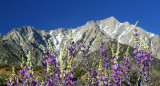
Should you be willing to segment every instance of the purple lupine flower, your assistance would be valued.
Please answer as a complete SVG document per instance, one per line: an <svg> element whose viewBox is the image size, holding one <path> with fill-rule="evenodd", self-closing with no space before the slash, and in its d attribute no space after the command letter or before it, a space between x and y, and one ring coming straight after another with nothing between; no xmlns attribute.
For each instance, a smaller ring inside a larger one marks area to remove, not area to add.
<svg viewBox="0 0 160 86"><path fill-rule="evenodd" d="M93 83L97 85L103 85L103 84L106 84L104 82L108 82L108 80L107 77L104 78L103 76L104 76L104 73L103 73L104 70L103 70L103 67L102 70L97 73L97 71L95 70L95 68L91 69L93 71L91 72L91 80L92 80L92 85ZM107 58L108 54L106 53L106 50L103 47L107 43L102 41L102 40L100 40L100 48L99 48L99 51L100 51L101 61L103 62L101 64L102 64L102 66L104 66L106 68L109 66L109 63L107 62L108 61L108 58ZM96 78L96 76L98 77ZM97 75L98 75L98 76Z"/></svg>
<svg viewBox="0 0 160 86"><path fill-rule="evenodd" d="M57 68L54 70L59 71L59 69Z"/></svg>
<svg viewBox="0 0 160 86"><path fill-rule="evenodd" d="M47 63L48 60L49 64L50 65L54 64L56 66L57 65L56 60L56 56L54 56L50 54L49 55L48 54L46 58L43 62L43 63Z"/></svg>
<svg viewBox="0 0 160 86"><path fill-rule="evenodd" d="M17 82L17 78L16 77L12 77L12 81L10 81L12 82L8 81L7 86L18 86L19 84L19 82Z"/></svg>
<svg viewBox="0 0 160 86"><path fill-rule="evenodd" d="M87 47L83 45L85 44L82 43L84 43L83 39L79 40L78 39L78 44L81 44L79 45L80 49L81 52L85 52L87 50L83 49ZM83 57L85 56L84 54Z"/></svg>
<svg viewBox="0 0 160 86"><path fill-rule="evenodd" d="M152 51L148 51L147 54L152 54Z"/></svg>
<svg viewBox="0 0 160 86"><path fill-rule="evenodd" d="M76 79L75 79L73 74L72 73L70 74L65 75L63 82L64 85L69 86L75 84Z"/></svg>
<svg viewBox="0 0 160 86"><path fill-rule="evenodd" d="M31 73L28 73L28 74L29 79L32 75Z"/></svg>
<svg viewBox="0 0 160 86"><path fill-rule="evenodd" d="M148 58L152 61L154 58L151 56Z"/></svg>
<svg viewBox="0 0 160 86"><path fill-rule="evenodd" d="M78 40L78 42L79 44L84 42L82 38L81 40Z"/></svg>
<svg viewBox="0 0 160 86"><path fill-rule="evenodd" d="M80 45L79 47L83 47L86 48L84 45Z"/></svg>
<svg viewBox="0 0 160 86"><path fill-rule="evenodd" d="M94 68L92 68L91 76L96 76L97 74L96 69Z"/></svg>
<svg viewBox="0 0 160 86"><path fill-rule="evenodd" d="M10 81L8 81L7 86L11 86L12 85Z"/></svg>
<svg viewBox="0 0 160 86"><path fill-rule="evenodd" d="M72 73L74 72L70 70L72 69L68 68L64 68L64 71L66 71L62 74L66 75L62 77L64 78L60 77L61 76L61 72L59 72L55 74L56 78L58 84L61 84L66 86L70 86L74 84L75 84L75 80L72 79L74 79L74 75ZM73 51L75 50L76 46L72 45L74 44L74 41L70 40L69 41L71 46L67 46L67 50L69 50L68 54L69 52L69 56L73 56ZM73 69L74 65L72 62L70 65ZM70 60L72 59L68 59L68 62L72 61Z"/></svg>
<svg viewBox="0 0 160 86"><path fill-rule="evenodd" d="M33 76L34 78L34 74L33 70L31 74L29 71L32 70L32 66L30 65L24 67L22 68L24 69L20 70L20 75L22 75L22 76L20 80L22 81L23 85L36 85L38 83L34 80Z"/></svg>
<svg viewBox="0 0 160 86"><path fill-rule="evenodd" d="M24 70L20 70L20 75L24 74L26 72Z"/></svg>
<svg viewBox="0 0 160 86"><path fill-rule="evenodd" d="M138 31L136 27L134 30L136 33Z"/></svg>
<svg viewBox="0 0 160 86"><path fill-rule="evenodd" d="M75 84L75 82L76 81L72 80L70 81L71 85Z"/></svg>
<svg viewBox="0 0 160 86"><path fill-rule="evenodd" d="M30 86L36 86L37 84L37 82L33 80L32 80L28 83L32 85Z"/></svg>
<svg viewBox="0 0 160 86"><path fill-rule="evenodd" d="M123 80L124 80L122 76L124 73L123 69L122 71L123 64L118 63L120 64L114 62L114 60L117 60L115 57L113 61L112 59L113 64L112 62L112 75L114 83L115 84L116 84L120 85Z"/></svg>
<svg viewBox="0 0 160 86"><path fill-rule="evenodd" d="M139 68L139 76L140 74L139 78L143 81L139 82L143 85L147 82L148 78L148 76L149 74L146 75L147 72L148 74L149 68L148 62L152 61L154 59L149 55L153 52L151 51L144 51L144 47L140 47L139 38L138 39L139 33L136 32L138 31L137 28L134 29L135 33L134 34L136 38L136 41L138 41L138 43L134 45L136 45L136 51L135 49L133 53L135 54L135 60L136 58L138 65L137 63L137 68ZM142 65L144 66L139 66ZM139 49L140 48L142 49Z"/></svg>
<svg viewBox="0 0 160 86"><path fill-rule="evenodd" d="M131 63L129 57L128 56L130 55L126 55L126 57L124 57L124 63L123 64L125 69L124 72L126 76L128 84L129 86L130 84L130 79L131 67Z"/></svg>
<svg viewBox="0 0 160 86"><path fill-rule="evenodd" d="M91 84L95 83L93 84L98 84L97 81L98 81L96 75L97 77L97 69L95 68L91 68L91 81L92 83Z"/></svg>
<svg viewBox="0 0 160 86"><path fill-rule="evenodd" d="M142 66L137 67L140 69L139 75L143 77L140 77L141 80L142 78L141 84L143 84L147 82L149 78L148 79L149 73L148 75L149 67L148 61L152 61L153 59L153 57L149 55L151 54L149 53L153 53L150 51L145 52L147 51L142 51L136 54L137 63L144 65ZM147 54L146 55L146 53L147 53ZM147 74L146 75L146 73L147 73Z"/></svg>
<svg viewBox="0 0 160 86"><path fill-rule="evenodd" d="M100 41L100 48L99 47L100 55L102 57L101 59L103 63L102 64L106 67L108 67L108 65L106 65L107 63L106 63L108 61L108 58L107 58L108 54L107 54L105 49L103 49L103 46L106 44L106 42L104 42L102 40ZM105 64L105 65L104 64Z"/></svg>
<svg viewBox="0 0 160 86"><path fill-rule="evenodd" d="M50 72L46 72L45 76L48 77L50 76Z"/></svg>
<svg viewBox="0 0 160 86"><path fill-rule="evenodd" d="M29 69L32 69L32 66L29 66Z"/></svg>
<svg viewBox="0 0 160 86"><path fill-rule="evenodd" d="M139 38L136 38L137 41L139 41Z"/></svg>
<svg viewBox="0 0 160 86"><path fill-rule="evenodd" d="M135 36L138 36L140 34L138 33L134 33Z"/></svg>
<svg viewBox="0 0 160 86"><path fill-rule="evenodd" d="M113 64L112 67L113 70L116 70L118 68L118 64Z"/></svg>
<svg viewBox="0 0 160 86"><path fill-rule="evenodd" d="M61 72L60 74L60 72L56 74L56 78L59 79L60 79Z"/></svg>
<svg viewBox="0 0 160 86"><path fill-rule="evenodd" d="M44 82L50 86L54 86L56 84L54 83L55 79L51 77L49 78Z"/></svg>
<svg viewBox="0 0 160 86"><path fill-rule="evenodd" d="M69 55L70 57L73 53L73 51L76 47L72 45L73 46L67 46L67 48L69 51Z"/></svg>

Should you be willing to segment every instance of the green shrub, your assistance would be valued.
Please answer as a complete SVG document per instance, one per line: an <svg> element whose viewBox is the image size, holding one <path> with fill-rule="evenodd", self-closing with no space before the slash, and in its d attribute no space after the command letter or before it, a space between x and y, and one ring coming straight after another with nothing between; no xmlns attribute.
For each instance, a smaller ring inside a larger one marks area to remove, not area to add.
<svg viewBox="0 0 160 86"><path fill-rule="evenodd" d="M38 69L39 73L44 73L44 69L39 69L39 71Z"/></svg>
<svg viewBox="0 0 160 86"><path fill-rule="evenodd" d="M75 72L74 76L78 78L79 77L83 75L84 74L84 70L80 67L77 67L75 68Z"/></svg>
<svg viewBox="0 0 160 86"><path fill-rule="evenodd" d="M7 81L5 79L9 78L9 76L4 73L0 74L0 86L6 86L7 85Z"/></svg>
<svg viewBox="0 0 160 86"><path fill-rule="evenodd" d="M9 65L7 64L0 64L0 69L5 67L9 67Z"/></svg>

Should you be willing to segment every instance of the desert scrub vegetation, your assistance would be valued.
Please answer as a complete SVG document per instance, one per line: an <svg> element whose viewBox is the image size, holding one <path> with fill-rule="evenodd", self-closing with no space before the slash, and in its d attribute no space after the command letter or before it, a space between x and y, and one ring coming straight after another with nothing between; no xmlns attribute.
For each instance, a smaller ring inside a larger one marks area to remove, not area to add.
<svg viewBox="0 0 160 86"><path fill-rule="evenodd" d="M6 79L10 76L5 73L1 73L0 76L0 86L4 86L7 85L6 82L7 80Z"/></svg>

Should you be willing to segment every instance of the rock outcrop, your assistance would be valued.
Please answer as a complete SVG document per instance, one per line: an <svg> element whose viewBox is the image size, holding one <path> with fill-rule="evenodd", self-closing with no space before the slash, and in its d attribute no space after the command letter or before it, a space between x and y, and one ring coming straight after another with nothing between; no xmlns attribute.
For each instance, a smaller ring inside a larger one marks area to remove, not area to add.
<svg viewBox="0 0 160 86"><path fill-rule="evenodd" d="M48 42L47 44L48 39L50 39L53 45L54 50L54 54L59 58L61 54L63 47L68 45L69 36L70 32L70 29L63 28L59 28L54 30L39 30L34 27L28 26L24 26L20 28L15 28L10 32L7 35L3 36L0 33L0 54L1 58L0 59L0 63L18 63L15 61L21 62L21 57L23 53L26 59L27 58L28 52L31 51L32 57L32 63L35 65L42 65L42 50L40 49L40 45L44 45L47 49ZM86 55L91 56L90 54L99 50L99 46L100 44L97 37L98 36L103 38L103 40L113 47L116 47L116 42L119 42L122 47L121 52L124 52L125 48L124 45L130 45L133 49L134 44L134 40L132 36L134 25L131 25L127 22L121 23L113 17L111 17L103 20L93 21L88 21L85 25L73 29L73 40L76 41L83 39L86 47L87 52ZM152 54L155 58L160 59L160 38L158 35L148 32L143 29L139 27L138 28L139 32L144 41L148 44L149 48L149 49L153 51L153 54ZM77 58L74 60L76 61L80 60L80 57L78 57L80 53L77 51L75 51ZM87 58L91 58L93 57L89 57ZM78 49L79 48L75 49L78 50Z"/></svg>

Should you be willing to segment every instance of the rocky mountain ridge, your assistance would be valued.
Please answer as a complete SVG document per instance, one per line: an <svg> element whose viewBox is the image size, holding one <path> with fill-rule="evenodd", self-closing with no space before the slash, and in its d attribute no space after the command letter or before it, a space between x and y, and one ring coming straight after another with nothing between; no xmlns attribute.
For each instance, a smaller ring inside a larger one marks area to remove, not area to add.
<svg viewBox="0 0 160 86"><path fill-rule="evenodd" d="M7 63L12 62L11 59L15 59L15 61L21 61L21 56L23 53L27 59L28 52L30 51L32 52L32 56L33 64L38 65L42 65L42 50L40 49L40 45L44 45L47 49L47 40L50 39L53 45L54 50L54 54L59 58L61 54L63 47L68 45L69 36L70 32L70 29L63 28L59 28L55 30L39 30L34 27L27 26L23 26L23 27L14 29L10 32L7 35L3 36L0 35L1 42L0 53L1 58L0 59L0 63ZM99 42L97 37L95 36L99 36L102 37L105 42L112 42L116 41L123 45L129 45L133 47L134 40L132 36L134 25L131 25L127 22L121 23L113 17L112 17L102 20L94 21L90 21L88 22L84 25L73 29L73 39L74 41L78 41L79 39L83 39L88 53L86 54L88 55L98 50L99 48ZM141 38L143 35L143 38L148 45L149 47L153 52L153 56L159 59L160 59L160 38L159 36L152 33L148 32L143 29L139 27L138 28ZM114 43L112 47L116 46ZM77 54L81 54L78 51ZM79 48L75 49L78 50L78 49ZM91 57L90 57L88 58L93 58Z"/></svg>

